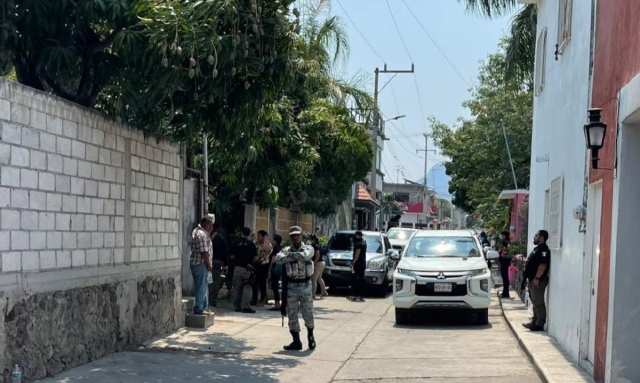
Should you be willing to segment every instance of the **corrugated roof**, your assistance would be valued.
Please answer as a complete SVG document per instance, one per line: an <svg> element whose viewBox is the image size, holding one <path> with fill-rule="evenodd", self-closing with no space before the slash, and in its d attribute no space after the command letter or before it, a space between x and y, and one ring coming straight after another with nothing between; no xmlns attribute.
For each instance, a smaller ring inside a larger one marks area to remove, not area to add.
<svg viewBox="0 0 640 383"><path fill-rule="evenodd" d="M371 196L370 194L363 185L356 185L355 199L357 200L366 201L377 203Z"/></svg>

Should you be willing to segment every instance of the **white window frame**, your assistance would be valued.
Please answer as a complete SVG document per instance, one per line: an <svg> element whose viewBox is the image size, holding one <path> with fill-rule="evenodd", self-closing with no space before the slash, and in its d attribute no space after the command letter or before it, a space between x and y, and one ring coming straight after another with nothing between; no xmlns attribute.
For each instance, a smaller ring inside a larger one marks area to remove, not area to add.
<svg viewBox="0 0 640 383"><path fill-rule="evenodd" d="M569 42L571 37L572 17L573 0L559 0L558 21L557 49L557 54L562 54L565 47Z"/></svg>
<svg viewBox="0 0 640 383"><path fill-rule="evenodd" d="M544 88L545 81L546 63L546 56L547 34L547 29L545 26L540 33L536 45L536 53L535 72L534 87L536 96L540 95Z"/></svg>
<svg viewBox="0 0 640 383"><path fill-rule="evenodd" d="M545 190L544 208L543 227L544 230L549 230L550 221L550 217L549 213L550 205L549 206L550 200L550 191L549 189Z"/></svg>
<svg viewBox="0 0 640 383"><path fill-rule="evenodd" d="M549 196L549 239L548 244L551 249L558 250L562 248L562 236L563 214L563 210L564 206L563 201L563 177L558 177L552 181Z"/></svg>

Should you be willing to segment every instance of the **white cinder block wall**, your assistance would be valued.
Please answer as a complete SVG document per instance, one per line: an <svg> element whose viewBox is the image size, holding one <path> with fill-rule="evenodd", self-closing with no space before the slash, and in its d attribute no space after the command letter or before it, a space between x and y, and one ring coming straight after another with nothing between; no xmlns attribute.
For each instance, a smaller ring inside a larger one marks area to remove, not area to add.
<svg viewBox="0 0 640 383"><path fill-rule="evenodd" d="M183 186L178 145L153 137L145 137L142 132L121 125L92 110L0 78L0 313L0 376L7 375L14 363L20 364L29 380L39 379L142 342L150 337L175 330L183 324L181 294L182 242L178 239L182 229Z"/></svg>
<svg viewBox="0 0 640 383"><path fill-rule="evenodd" d="M143 136L142 131L130 130L81 108L67 109L69 103L50 97L45 99L26 88L4 84L5 93L0 96L0 229L1 273L31 271L155 261L180 257L178 246L180 207L179 181L180 177L178 146Z"/></svg>

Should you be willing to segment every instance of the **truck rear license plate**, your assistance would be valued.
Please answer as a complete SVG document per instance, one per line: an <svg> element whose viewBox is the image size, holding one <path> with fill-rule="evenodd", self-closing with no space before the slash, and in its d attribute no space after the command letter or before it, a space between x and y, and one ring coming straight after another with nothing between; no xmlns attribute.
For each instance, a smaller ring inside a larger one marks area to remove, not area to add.
<svg viewBox="0 0 640 383"><path fill-rule="evenodd" d="M435 283L434 286L434 292L452 292L452 284L450 283Z"/></svg>

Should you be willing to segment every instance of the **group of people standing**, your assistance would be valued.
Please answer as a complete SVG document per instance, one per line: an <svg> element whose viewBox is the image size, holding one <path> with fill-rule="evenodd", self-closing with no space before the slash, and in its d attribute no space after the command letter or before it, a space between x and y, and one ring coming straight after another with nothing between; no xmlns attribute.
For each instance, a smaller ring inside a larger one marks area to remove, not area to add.
<svg viewBox="0 0 640 383"><path fill-rule="evenodd" d="M523 273L522 290L528 287L529 295L533 309L533 316L530 322L522 324L524 327L532 331L543 331L546 323L547 315L545 300L545 291L549 282L549 272L551 253L547 243L550 234L545 230L540 230L535 234L533 242L535 246L533 250L526 259L526 265ZM506 230L501 232L499 242L495 243L489 239L484 231L480 233L480 239L483 246L497 247L499 254L499 267L503 283L503 289L501 297L505 298L509 298L509 268L512 262L512 255L510 252L510 233Z"/></svg>
<svg viewBox="0 0 640 383"><path fill-rule="evenodd" d="M298 312L302 313L308 333L309 348L313 350L316 346L314 335L313 300L328 296L322 276L325 266L325 257L316 235L304 236L301 228L297 226L291 227L289 233L291 245L283 248L282 244L283 238L277 233L271 241L267 232L261 229L257 232L254 239L250 229L245 227L240 230L240 239L233 244L229 252L225 237L218 233L210 234L217 229L214 215L205 215L192 233L190 265L195 287L195 301L192 313L199 315L207 315L212 313L207 309L209 305L216 307L223 267L227 264L229 268L226 279L233 282L229 289L233 292L235 312L252 313L256 312L251 306L261 307L268 304L268 284L273 292L274 306L269 311L279 311L288 318L289 328L294 341L283 348L287 350L302 350ZM212 273L211 293L208 298L208 272ZM283 294L279 294L281 282Z"/></svg>

